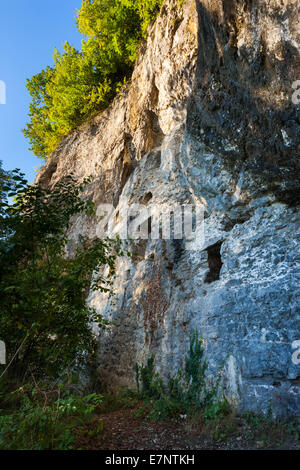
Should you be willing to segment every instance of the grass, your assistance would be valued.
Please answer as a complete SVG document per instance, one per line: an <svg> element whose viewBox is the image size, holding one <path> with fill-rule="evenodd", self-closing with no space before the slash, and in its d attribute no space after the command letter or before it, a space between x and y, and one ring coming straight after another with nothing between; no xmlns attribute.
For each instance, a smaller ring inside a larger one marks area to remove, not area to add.
<svg viewBox="0 0 300 470"><path fill-rule="evenodd" d="M149 400L143 400L137 391L124 389L112 394L93 394L81 396L69 390L64 390L44 388L39 390L26 386L11 393L5 407L2 400L0 415L0 450L49 450L90 449L105 448L106 442L110 445L120 445L120 432L137 436L141 427L150 441L159 433L162 426L172 433L175 426L193 444L202 448L241 449L280 449L285 448L300 449L299 434L299 425L293 422L273 421L268 416L249 414L240 415L232 409L211 418L202 410L189 415L175 414L157 422L157 416L152 416ZM111 430L111 422L122 423ZM134 450L134 441L129 443ZM166 443L161 441L162 449Z"/></svg>

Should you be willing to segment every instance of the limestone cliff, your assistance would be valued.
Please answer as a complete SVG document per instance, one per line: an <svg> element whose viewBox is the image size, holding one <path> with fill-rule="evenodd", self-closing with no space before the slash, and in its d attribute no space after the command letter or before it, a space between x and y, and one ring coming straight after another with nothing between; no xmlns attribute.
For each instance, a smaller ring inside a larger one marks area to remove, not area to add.
<svg viewBox="0 0 300 470"><path fill-rule="evenodd" d="M126 204L143 203L148 205L201 204L205 209L204 242L199 249L187 249L187 240L150 239L135 243L136 257L120 259L114 289L116 296L112 305L106 295L91 292L88 301L116 325L99 337L99 379L109 385L131 385L134 381L134 363L144 361L151 352L155 353L158 369L165 375L180 367L188 347L190 332L197 327L204 339L211 380L221 368L227 397L242 410L265 411L271 406L274 416L300 416L300 366L292 361L292 342L300 339L299 283L300 239L299 180L300 107L292 101L293 83L300 78L299 44L300 40L299 0L186 0L181 7L176 0L167 0L155 24L150 27L148 43L142 46L130 86L122 91L106 111L66 137L50 158L37 179L49 186L70 172L81 178L92 175L89 194L96 204L111 203L116 207L112 219L117 225L120 212ZM79 233L96 236L97 219L91 224L82 216L74 222L70 238L75 240Z"/></svg>

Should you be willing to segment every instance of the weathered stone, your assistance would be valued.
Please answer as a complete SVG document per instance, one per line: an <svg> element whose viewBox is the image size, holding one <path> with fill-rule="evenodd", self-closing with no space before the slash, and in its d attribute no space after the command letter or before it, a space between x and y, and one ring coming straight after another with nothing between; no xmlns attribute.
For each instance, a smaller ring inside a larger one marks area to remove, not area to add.
<svg viewBox="0 0 300 470"><path fill-rule="evenodd" d="M137 255L134 259L124 258L119 261L112 304L107 295L92 292L87 301L107 318L114 320L115 325L99 336L99 379L109 387L134 384L134 363L144 361L152 352L156 354L156 365L164 376L182 366L188 347L190 334L196 327L203 337L208 365L208 378L213 381L221 369L226 396L242 411L267 412L270 408L275 416L300 417L300 366L292 362L292 342L300 339L299 287L300 283L299 145L300 107L292 103L292 83L300 78L299 55L299 0L254 0L250 1L186 0L181 9L176 0L168 0L155 24L149 30L149 41L140 52L130 87L122 92L105 112L65 138L44 167L37 179L50 186L70 172L80 178L93 175L88 192L96 204L105 202L114 203L113 226L117 229L122 208L134 203L142 203L150 207L165 204L202 204L205 209L205 242L199 247L187 240L144 240L133 244ZM79 233L95 237L97 221L79 217L74 222L70 236L75 242Z"/></svg>

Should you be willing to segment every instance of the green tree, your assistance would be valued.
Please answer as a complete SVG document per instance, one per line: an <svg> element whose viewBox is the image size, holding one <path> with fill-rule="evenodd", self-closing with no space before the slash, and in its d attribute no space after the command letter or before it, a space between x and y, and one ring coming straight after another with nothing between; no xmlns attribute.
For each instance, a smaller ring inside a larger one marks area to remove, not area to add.
<svg viewBox="0 0 300 470"><path fill-rule="evenodd" d="M67 232L72 217L83 212L90 216L94 211L91 202L82 198L87 181L80 184L70 175L50 190L37 185L28 185L18 170L5 177L0 204L0 224L2 228L0 248L0 338L5 341L8 354L8 361L13 360L10 370L18 377L24 377L30 371L37 375L55 376L68 368L85 364L95 345L92 329L92 322L105 327L106 322L96 311L86 305L86 294L92 283L92 288L104 291L110 290L110 280L114 274L116 257L122 254L119 240L97 240L93 242L89 240L81 238L75 253L71 256L65 256L68 244ZM106 278L100 276L91 278L94 272L105 266L109 266L110 276Z"/></svg>
<svg viewBox="0 0 300 470"><path fill-rule="evenodd" d="M32 99L29 111L29 121L23 131L30 143L30 149L39 157L46 159L57 146L63 137L94 114L106 108L116 94L120 87L131 75L136 57L139 43L142 38L146 38L147 25L156 17L164 0L83 0L81 8L77 12L76 20L78 29L85 37L82 43L81 52L65 41L62 53L54 50L54 67L48 67L27 81L27 87Z"/></svg>

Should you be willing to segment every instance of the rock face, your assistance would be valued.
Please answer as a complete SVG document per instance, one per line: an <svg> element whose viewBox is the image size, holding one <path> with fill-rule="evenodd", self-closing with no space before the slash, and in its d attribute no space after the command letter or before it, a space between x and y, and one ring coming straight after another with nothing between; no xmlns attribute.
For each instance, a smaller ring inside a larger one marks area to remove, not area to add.
<svg viewBox="0 0 300 470"><path fill-rule="evenodd" d="M189 345L190 334L196 327L203 337L210 381L222 370L222 382L228 399L242 411L267 412L271 407L274 417L300 417L300 367L291 344L300 339L299 273L300 251L299 177L300 109L293 83L300 78L299 41L299 0L186 0L181 7L176 0L167 0L155 24L149 30L149 41L141 49L130 86L119 95L108 109L88 124L67 136L50 158L38 177L43 184L51 185L70 172L81 178L93 175L87 192L96 204L111 203L116 208L110 219L113 230L117 231L123 209L138 202L152 208L191 204L202 208L204 216L200 246L188 239L148 239L131 242L136 252L135 257L119 259L113 302L105 294L91 293L87 301L116 324L99 337L99 379L108 386L133 385L135 378L134 366L154 352L158 370L164 375L175 372L182 364ZM82 216L74 221L70 237L75 242L79 233L93 237L97 235L97 218L90 222Z"/></svg>

